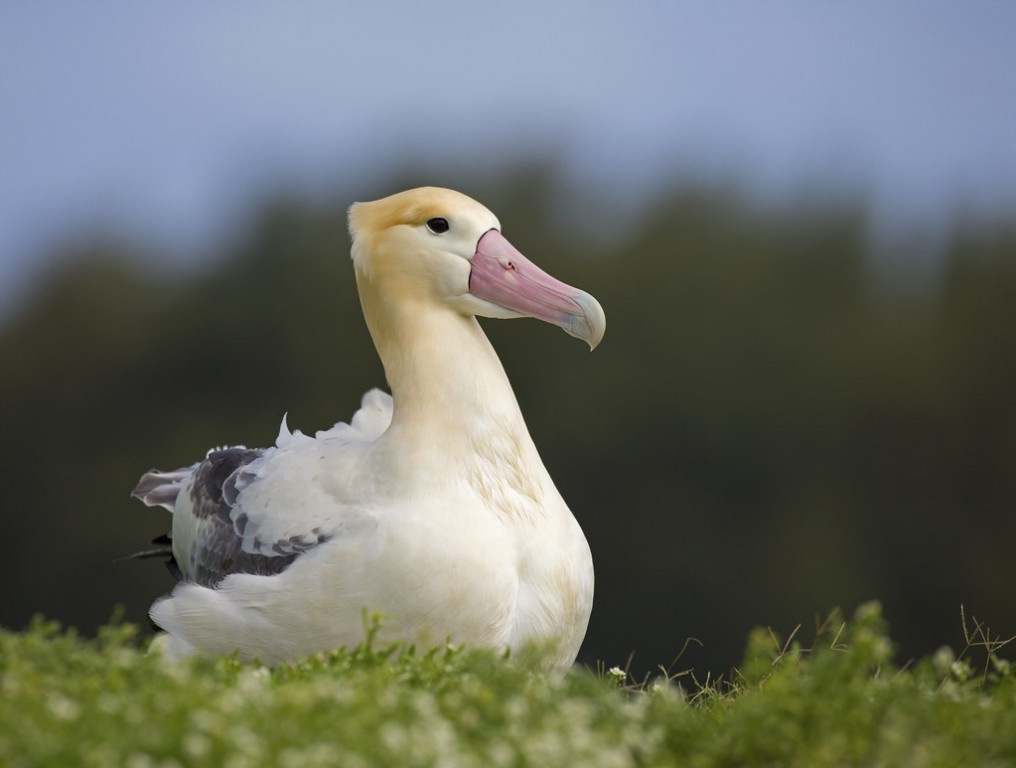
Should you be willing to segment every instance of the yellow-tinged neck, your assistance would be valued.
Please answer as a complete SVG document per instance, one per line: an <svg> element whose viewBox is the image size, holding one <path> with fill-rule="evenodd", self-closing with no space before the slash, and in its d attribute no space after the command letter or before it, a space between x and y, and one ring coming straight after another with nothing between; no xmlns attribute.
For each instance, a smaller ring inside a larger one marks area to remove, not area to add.
<svg viewBox="0 0 1016 768"><path fill-rule="evenodd" d="M384 367L394 402L394 415L384 442L415 467L440 465L452 468L466 464L508 462L519 467L518 472L545 475L545 470L534 447L503 366L475 318L464 315L442 303L421 298L388 283L380 292L370 279L356 275L365 319Z"/></svg>

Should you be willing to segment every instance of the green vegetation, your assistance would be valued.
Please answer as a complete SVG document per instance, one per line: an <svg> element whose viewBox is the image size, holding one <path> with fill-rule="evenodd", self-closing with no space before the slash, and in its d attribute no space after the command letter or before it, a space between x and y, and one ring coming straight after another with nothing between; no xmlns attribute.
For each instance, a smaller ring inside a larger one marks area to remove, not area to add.
<svg viewBox="0 0 1016 768"><path fill-rule="evenodd" d="M525 658L506 660L490 653L449 648L421 655L400 647L365 647L315 656L297 664L271 669L224 659L171 663L138 647L133 625L109 625L90 641L39 620L25 633L0 632L0 766L272 766L399 765L487 766L772 765L827 766L1008 766L1016 764L1016 668L1000 655L1009 641L994 638L982 624L964 619L967 646L957 659L948 648L902 669L893 665L893 650L878 604L863 605L849 623L835 614L818 627L806 650L798 631L785 641L767 629L752 632L743 664L729 680L698 680L688 671L633 684L616 667L596 674L577 669L560 680L538 674Z"/></svg>
<svg viewBox="0 0 1016 768"><path fill-rule="evenodd" d="M169 515L144 508L128 495L142 471L186 465L221 443L271 444L286 411L290 426L311 433L352 415L364 391L385 381L363 322L349 260L345 216L347 204L426 182L459 187L493 208L514 244L548 271L596 295L608 315L607 336L594 354L556 329L534 322L487 322L543 459L590 541L596 568L596 600L581 660L628 659L640 676L694 635L685 664L721 672L740 662L743 639L754 625L793 626L832 605L854 606L876 597L886 607L901 662L962 641L954 610L960 604L1016 632L1016 560L1016 217L946 224L943 239L920 229L873 256L865 234L873 225L861 201L810 200L781 207L754 205L730 189L662 188L636 210L563 187L542 169L469 182L460 169L431 169L320 200L275 199L195 270L155 270L159 245L97 238L69 243L63 262L0 328L0 464L5 473L0 540L11 543L0 560L0 625L22 629L37 612L92 634L119 602L139 625L153 600L173 587L157 562L117 562L169 528Z"/></svg>

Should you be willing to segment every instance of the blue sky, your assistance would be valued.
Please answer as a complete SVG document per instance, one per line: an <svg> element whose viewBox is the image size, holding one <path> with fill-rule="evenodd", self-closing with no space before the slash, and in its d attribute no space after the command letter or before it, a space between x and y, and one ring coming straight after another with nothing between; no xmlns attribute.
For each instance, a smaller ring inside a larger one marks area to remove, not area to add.
<svg viewBox="0 0 1016 768"><path fill-rule="evenodd" d="M498 168L539 147L561 149L570 176L620 198L638 202L660 182L680 175L740 181L760 195L780 197L819 187L866 194L883 220L948 221L957 211L1016 212L1016 5L997 2L514 2L378 0L374 2L7 2L0 3L0 303L14 304L53 246L83 231L110 229L164 244L168 258L193 259L230 230L254 202L277 184L314 192L337 182L372 188L393 167L408 160Z"/></svg>

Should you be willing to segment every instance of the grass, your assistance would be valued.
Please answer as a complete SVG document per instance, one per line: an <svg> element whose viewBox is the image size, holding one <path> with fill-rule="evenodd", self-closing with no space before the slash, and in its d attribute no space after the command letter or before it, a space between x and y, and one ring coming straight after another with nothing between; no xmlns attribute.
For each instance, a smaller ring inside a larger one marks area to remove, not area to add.
<svg viewBox="0 0 1016 768"><path fill-rule="evenodd" d="M539 674L527 656L508 660L494 653L448 648L422 654L398 646L380 647L374 642L270 669L225 658L171 663L139 647L134 626L113 623L89 641L39 619L24 633L0 631L0 766L160 766L280 766L689 766L1016 766L1016 667L1002 657L1012 639L996 638L985 625L963 616L967 647L957 656L947 649L901 668L892 664L893 650L878 604L863 605L849 622L833 613L805 646L797 630L784 640L770 630L756 630L750 637L744 662L729 680L697 680L691 671L634 682L620 669L576 670L560 679Z"/></svg>

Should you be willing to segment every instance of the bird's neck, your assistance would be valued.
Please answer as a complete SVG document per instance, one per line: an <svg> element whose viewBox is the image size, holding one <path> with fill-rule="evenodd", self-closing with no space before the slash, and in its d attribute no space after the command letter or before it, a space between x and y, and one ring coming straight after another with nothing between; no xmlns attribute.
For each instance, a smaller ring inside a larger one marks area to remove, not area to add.
<svg viewBox="0 0 1016 768"><path fill-rule="evenodd" d="M422 463L497 460L483 455L490 451L512 454L525 463L534 462L542 468L503 366L475 318L465 316L442 304L409 299L387 300L368 286L361 285L361 298L367 323L383 364L394 402L394 413L387 441L414 455L414 460Z"/></svg>

